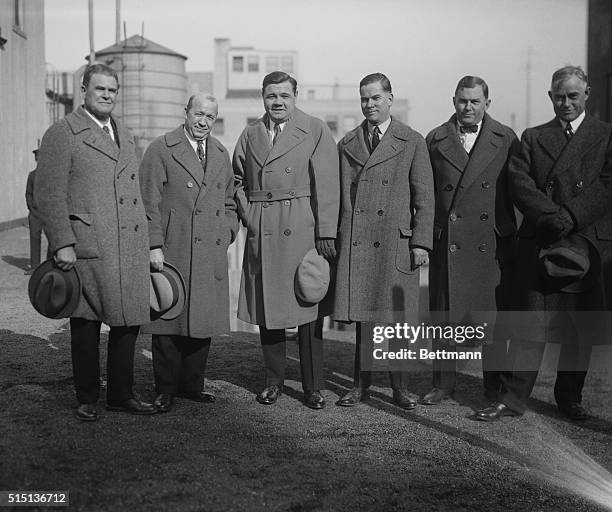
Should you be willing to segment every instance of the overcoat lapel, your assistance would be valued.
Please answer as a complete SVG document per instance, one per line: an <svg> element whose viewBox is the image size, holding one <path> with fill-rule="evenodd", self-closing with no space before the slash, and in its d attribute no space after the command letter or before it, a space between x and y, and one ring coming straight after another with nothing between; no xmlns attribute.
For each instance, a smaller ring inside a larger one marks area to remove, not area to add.
<svg viewBox="0 0 612 512"><path fill-rule="evenodd" d="M109 135L104 132L89 116L82 106L75 111L74 117L67 119L72 131L76 134L89 129L89 134L84 134L83 142L87 145L100 152L117 162L119 155L119 148Z"/></svg>
<svg viewBox="0 0 612 512"><path fill-rule="evenodd" d="M200 187L204 177L204 171L198 158L185 135L183 126L180 127L166 135L166 144L171 149L172 157L185 171L191 175L196 186Z"/></svg>
<svg viewBox="0 0 612 512"><path fill-rule="evenodd" d="M343 149L346 154L357 163L360 168L362 168L370 157L370 154L364 136L364 124L368 121L364 121L357 129L350 132L350 138L345 139L345 144L343 145ZM354 169L354 166L350 167Z"/></svg>
<svg viewBox="0 0 612 512"><path fill-rule="evenodd" d="M271 148L269 137L266 125L267 115L264 115L253 125L248 128L248 135L249 145L252 155L256 162L260 167L264 166L270 152Z"/></svg>
<svg viewBox="0 0 612 512"><path fill-rule="evenodd" d="M308 123L305 115L299 109L295 109L294 114L280 134L277 140L268 153L265 165L282 156L290 151L307 138L309 131Z"/></svg>
<svg viewBox="0 0 612 512"><path fill-rule="evenodd" d="M127 129L122 124L118 124L113 120L116 129L116 133L119 139L119 154L117 168L117 176L127 168L135 153L134 142L133 138Z"/></svg>
<svg viewBox="0 0 612 512"><path fill-rule="evenodd" d="M395 157L402 152L405 148L404 142L407 138L400 131L397 122L392 119L392 120L387 130L365 164L363 171L364 172L373 167L390 159Z"/></svg>
<svg viewBox="0 0 612 512"><path fill-rule="evenodd" d="M454 114L444 126L445 129L440 131L440 134L436 137L439 141L438 150L444 159L445 159L460 172L463 172L469 160L469 156L461 144L459 138L456 127L456 117Z"/></svg>

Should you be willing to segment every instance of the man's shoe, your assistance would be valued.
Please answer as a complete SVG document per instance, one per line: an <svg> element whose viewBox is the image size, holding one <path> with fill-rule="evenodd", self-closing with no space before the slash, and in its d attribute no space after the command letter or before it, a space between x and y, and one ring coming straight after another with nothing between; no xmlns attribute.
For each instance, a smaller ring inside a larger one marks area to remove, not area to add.
<svg viewBox="0 0 612 512"><path fill-rule="evenodd" d="M393 400L397 406L403 409L408 410L414 409L417 405L417 397L406 390L402 389L393 389Z"/></svg>
<svg viewBox="0 0 612 512"><path fill-rule="evenodd" d="M420 402L425 405L436 405L440 404L444 400L446 400L452 397L452 393L449 391L440 388L434 387L430 392L423 396Z"/></svg>
<svg viewBox="0 0 612 512"><path fill-rule="evenodd" d="M496 421L505 416L520 416L521 414L511 409L503 403L499 402L494 402L487 407L477 411L474 416L476 420L488 422Z"/></svg>
<svg viewBox="0 0 612 512"><path fill-rule="evenodd" d="M355 387L350 390L341 398L336 402L336 405L344 407L352 407L369 398L369 393L367 389L362 388L358 387Z"/></svg>
<svg viewBox="0 0 612 512"><path fill-rule="evenodd" d="M168 412L172 409L173 403L173 395L165 393L160 393L156 398L153 405L156 407L157 411L161 413Z"/></svg>
<svg viewBox="0 0 612 512"><path fill-rule="evenodd" d="M139 401L133 398L127 400L115 402L108 402L106 407L108 411L124 412L136 415L151 415L157 413L157 409L155 405Z"/></svg>
<svg viewBox="0 0 612 512"><path fill-rule="evenodd" d="M583 421L588 418L588 414L586 410L580 403L576 402L572 402L567 404L559 404L558 406L560 413L569 419L577 421Z"/></svg>
<svg viewBox="0 0 612 512"><path fill-rule="evenodd" d="M202 403L215 403L216 399L215 395L207 392L201 391L184 393L181 396L181 397L194 401Z"/></svg>
<svg viewBox="0 0 612 512"><path fill-rule="evenodd" d="M83 421L92 422L98 420L98 414L97 409L95 404L84 403L86 404L80 404L75 411L75 416L78 420Z"/></svg>
<svg viewBox="0 0 612 512"><path fill-rule="evenodd" d="M261 393L256 396L256 400L260 403L266 405L271 405L275 403L278 399L282 393L281 387L277 385L272 385L265 388Z"/></svg>
<svg viewBox="0 0 612 512"><path fill-rule="evenodd" d="M325 400L320 391L307 392L305 398L305 402L304 402L306 406L312 409L323 409L325 405Z"/></svg>

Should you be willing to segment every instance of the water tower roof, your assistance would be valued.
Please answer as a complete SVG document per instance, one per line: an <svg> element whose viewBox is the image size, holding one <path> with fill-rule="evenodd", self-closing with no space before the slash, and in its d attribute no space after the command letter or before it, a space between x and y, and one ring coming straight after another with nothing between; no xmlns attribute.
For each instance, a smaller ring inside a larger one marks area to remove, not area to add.
<svg viewBox="0 0 612 512"><path fill-rule="evenodd" d="M112 45L96 52L96 57L108 55L114 55L118 53L143 53L169 55L187 59L187 57L145 38L136 34L124 40L117 44Z"/></svg>

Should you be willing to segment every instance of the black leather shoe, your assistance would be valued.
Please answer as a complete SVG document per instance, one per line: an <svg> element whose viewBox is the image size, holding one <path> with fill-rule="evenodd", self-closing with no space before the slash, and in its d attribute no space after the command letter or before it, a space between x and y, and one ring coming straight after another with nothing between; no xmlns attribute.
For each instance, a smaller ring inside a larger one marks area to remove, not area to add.
<svg viewBox="0 0 612 512"><path fill-rule="evenodd" d="M487 407L477 411L474 416L476 420L488 422L496 421L505 416L520 416L521 414L511 409L503 403L499 402L494 402Z"/></svg>
<svg viewBox="0 0 612 512"><path fill-rule="evenodd" d="M336 402L336 405L346 407L352 407L369 398L369 393L367 389L362 388L358 387L355 387L350 390L341 398Z"/></svg>
<svg viewBox="0 0 612 512"><path fill-rule="evenodd" d="M97 409L95 404L90 404L86 403L84 404L80 404L75 411L75 416L78 420L92 422L98 420L98 414Z"/></svg>
<svg viewBox="0 0 612 512"><path fill-rule="evenodd" d="M160 393L156 398L153 405L156 407L157 411L161 413L168 412L172 409L173 403L173 395L165 393Z"/></svg>
<svg viewBox="0 0 612 512"><path fill-rule="evenodd" d="M393 400L399 407L403 409L408 410L414 409L417 405L417 397L406 390L402 389L393 389Z"/></svg>
<svg viewBox="0 0 612 512"><path fill-rule="evenodd" d="M321 395L320 391L307 392L305 398L305 402L304 402L306 406L312 409L323 409L325 405L325 398Z"/></svg>
<svg viewBox="0 0 612 512"><path fill-rule="evenodd" d="M420 402L425 405L438 405L444 400L451 399L452 393L446 390L440 388L434 387L430 392L423 396Z"/></svg>
<svg viewBox="0 0 612 512"><path fill-rule="evenodd" d="M207 392L201 391L196 392L186 393L181 395L181 397L194 401L202 403L215 403L216 399L215 395Z"/></svg>
<svg viewBox="0 0 612 512"><path fill-rule="evenodd" d="M273 385L265 388L260 394L256 396L256 400L260 403L266 405L271 405L275 403L278 399L282 393L281 387L277 385Z"/></svg>
<svg viewBox="0 0 612 512"><path fill-rule="evenodd" d="M576 402L572 402L567 404L559 404L558 406L560 413L569 419L577 421L583 421L588 418L588 414L586 410L580 403Z"/></svg>
<svg viewBox="0 0 612 512"><path fill-rule="evenodd" d="M116 402L107 402L106 408L110 411L123 412L136 415L151 415L157 413L155 405L147 403L132 398L127 400Z"/></svg>

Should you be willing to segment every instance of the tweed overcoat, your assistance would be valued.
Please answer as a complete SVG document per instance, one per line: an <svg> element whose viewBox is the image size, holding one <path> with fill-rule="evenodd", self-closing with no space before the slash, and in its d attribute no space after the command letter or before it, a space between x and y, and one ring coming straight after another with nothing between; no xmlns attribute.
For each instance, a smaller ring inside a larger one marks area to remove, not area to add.
<svg viewBox="0 0 612 512"><path fill-rule="evenodd" d="M82 297L72 317L101 321L111 326L134 326L149 322L149 246L145 211L142 203L138 175L138 166L134 142L130 134L120 123L113 119L119 139L119 147L80 107L48 129L43 138L39 152L34 196L53 252L67 246L74 245L77 258L76 266L82 283Z"/></svg>
<svg viewBox="0 0 612 512"><path fill-rule="evenodd" d="M206 144L206 170L204 170L182 126L155 139L147 149L140 167L140 178L142 193L148 220L151 247L161 247L166 261L176 267L183 277L186 287L186 306L182 313L174 320L160 319L144 327L142 331L157 334L188 336L195 338L206 338L229 331L229 305L227 248L235 237L238 225L234 196L234 178L227 151L217 139L209 135Z"/></svg>
<svg viewBox="0 0 612 512"><path fill-rule="evenodd" d="M512 158L509 168L509 180L512 197L517 207L525 216L518 233L519 241L517 276L514 281L513 300L517 309L539 313L559 311L609 311L612 305L612 172L612 125L599 121L587 114L573 137L567 142L560 122L555 119L543 125L528 129L523 133L520 151ZM538 260L539 246L535 236L537 220L544 214L556 212L562 205L569 211L575 222L574 232L586 237L598 251L601 262L596 286L584 293L567 293L549 290L541 276ZM519 336L530 341L566 342L568 333L564 323L554 314L524 315L527 320L520 325ZM578 319L580 336L589 338L588 343L599 343L604 335L600 321L603 315L587 316Z"/></svg>
<svg viewBox="0 0 612 512"><path fill-rule="evenodd" d="M434 192L432 171L426 145L422 136L401 122L393 119L377 147L370 155L364 134L365 122L346 134L338 144L341 175L341 215L338 237L339 257L336 277L334 319L341 321L363 321L386 322L413 321L417 320L419 299L419 269L412 270L410 250L414 246L431 250L434 212Z"/></svg>
<svg viewBox="0 0 612 512"><path fill-rule="evenodd" d="M447 311L444 319L453 322L472 321L477 322L494 321L496 310L504 308L508 298L509 270L515 257L516 221L507 181L507 168L512 152L517 149L518 141L513 131L485 114L477 140L469 155L462 146L457 131L456 114L449 121L432 130L426 137L434 175L436 208L435 215L433 250L430 257L429 280L430 311ZM505 276L502 284L502 266Z"/></svg>
<svg viewBox="0 0 612 512"><path fill-rule="evenodd" d="M245 321L272 329L286 328L311 322L324 314L318 306L299 301L295 294L294 280L296 271L305 254L315 246L315 238L335 238L337 233L339 198L338 156L333 138L327 126L320 120L295 109L294 113L281 133L275 144L271 146L264 116L245 128L238 141L233 157L238 213L247 230L237 317Z"/></svg>

